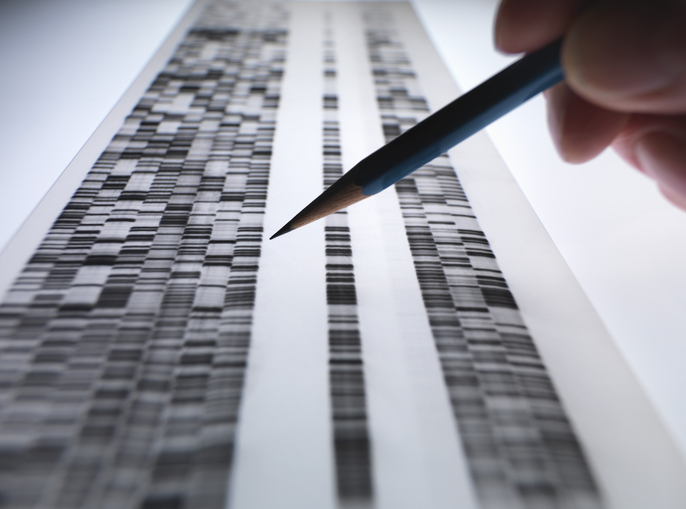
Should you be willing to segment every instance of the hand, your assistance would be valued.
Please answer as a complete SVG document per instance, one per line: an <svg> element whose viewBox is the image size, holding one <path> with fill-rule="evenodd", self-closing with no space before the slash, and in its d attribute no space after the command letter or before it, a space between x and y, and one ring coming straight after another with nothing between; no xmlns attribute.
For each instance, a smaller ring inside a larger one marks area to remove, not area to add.
<svg viewBox="0 0 686 509"><path fill-rule="evenodd" d="M686 209L686 0L503 0L497 14L495 33L497 47L504 52L531 52L565 34L562 57L566 80L547 91L549 124L554 141L562 157L568 162L579 163L593 158L610 145L628 162L656 181L663 194L678 207Z"/></svg>

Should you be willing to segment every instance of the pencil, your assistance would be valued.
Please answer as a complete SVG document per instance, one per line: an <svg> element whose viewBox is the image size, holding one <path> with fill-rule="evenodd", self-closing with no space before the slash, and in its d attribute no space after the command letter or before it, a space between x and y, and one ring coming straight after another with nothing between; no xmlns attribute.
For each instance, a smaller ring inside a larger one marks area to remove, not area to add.
<svg viewBox="0 0 686 509"><path fill-rule="evenodd" d="M560 61L562 38L522 58L486 81L433 114L361 161L307 206L270 238L273 239L362 200L379 192L395 183L539 93L561 81L564 77Z"/></svg>

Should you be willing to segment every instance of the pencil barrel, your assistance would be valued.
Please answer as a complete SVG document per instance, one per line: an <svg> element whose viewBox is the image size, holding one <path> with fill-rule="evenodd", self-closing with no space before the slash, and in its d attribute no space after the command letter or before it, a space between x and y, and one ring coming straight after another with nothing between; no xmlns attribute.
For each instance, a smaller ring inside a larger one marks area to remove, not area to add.
<svg viewBox="0 0 686 509"><path fill-rule="evenodd" d="M395 183L531 98L562 80L564 76L560 61L561 39L536 52L524 57L485 82L441 109L384 146L357 165L354 183L362 188L363 194L367 196L375 194Z"/></svg>

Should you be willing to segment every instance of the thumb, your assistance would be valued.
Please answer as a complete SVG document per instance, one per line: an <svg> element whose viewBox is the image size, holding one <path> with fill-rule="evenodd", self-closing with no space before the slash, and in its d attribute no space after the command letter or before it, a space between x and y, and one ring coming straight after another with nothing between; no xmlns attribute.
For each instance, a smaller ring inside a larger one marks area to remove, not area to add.
<svg viewBox="0 0 686 509"><path fill-rule="evenodd" d="M669 1L605 0L592 5L584 11L568 32L563 49L562 58L568 84L581 96L593 103L608 109L634 112L673 113L686 111L686 8L686 2Z"/></svg>

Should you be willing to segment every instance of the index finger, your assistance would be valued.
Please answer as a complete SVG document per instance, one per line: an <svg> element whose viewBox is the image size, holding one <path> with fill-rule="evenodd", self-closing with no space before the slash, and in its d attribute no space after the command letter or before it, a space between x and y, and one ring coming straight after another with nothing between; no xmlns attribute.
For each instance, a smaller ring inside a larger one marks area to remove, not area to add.
<svg viewBox="0 0 686 509"><path fill-rule="evenodd" d="M498 10L495 25L495 35L496 47L502 51L510 53L529 52L540 48L563 35L584 6L592 2L592 0L502 0Z"/></svg>

